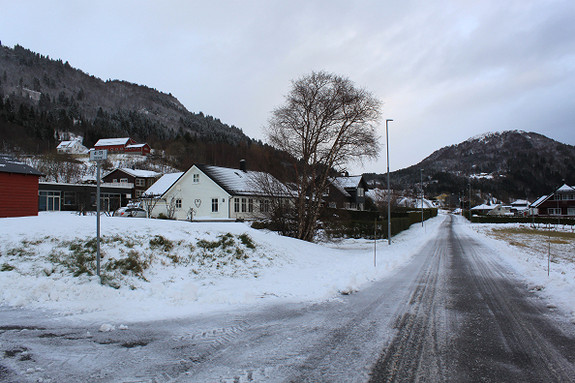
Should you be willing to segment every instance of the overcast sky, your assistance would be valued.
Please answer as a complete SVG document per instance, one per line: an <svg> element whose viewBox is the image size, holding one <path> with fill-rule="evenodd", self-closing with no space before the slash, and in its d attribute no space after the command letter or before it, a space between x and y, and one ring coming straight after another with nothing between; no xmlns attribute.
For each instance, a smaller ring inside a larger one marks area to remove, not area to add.
<svg viewBox="0 0 575 383"><path fill-rule="evenodd" d="M325 70L348 78L383 101L383 118L394 119L389 125L391 171L415 164L438 149L486 132L518 129L537 132L575 146L575 0L491 0L313 1L309 0L175 1L123 1L0 0L0 41L7 46L21 45L38 53L69 62L72 66L103 79L119 79L148 86L174 95L191 111L209 114L241 129L252 138L264 139L263 129L273 109L282 104L293 80L314 71ZM386 172L386 153L383 145L379 160L350 166L350 172ZM385 125L383 121L378 131L385 145Z"/></svg>

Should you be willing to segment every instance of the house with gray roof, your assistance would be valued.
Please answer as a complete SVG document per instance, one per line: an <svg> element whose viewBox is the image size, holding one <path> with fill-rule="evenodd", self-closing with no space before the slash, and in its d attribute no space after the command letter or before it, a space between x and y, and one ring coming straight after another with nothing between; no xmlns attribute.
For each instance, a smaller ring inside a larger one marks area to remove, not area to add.
<svg viewBox="0 0 575 383"><path fill-rule="evenodd" d="M367 183L360 174L359 176L342 176L331 179L328 189L323 199L328 207L340 209L355 210L365 210L366 196L365 192L369 189Z"/></svg>
<svg viewBox="0 0 575 383"><path fill-rule="evenodd" d="M141 196L145 198L154 198L158 200L152 211L151 215L156 217L162 214L166 216L180 220L251 220L265 217L271 206L271 200L276 198L291 199L291 194L287 187L268 173L247 170L243 161L238 169L209 165L195 164L187 172L164 175Z"/></svg>

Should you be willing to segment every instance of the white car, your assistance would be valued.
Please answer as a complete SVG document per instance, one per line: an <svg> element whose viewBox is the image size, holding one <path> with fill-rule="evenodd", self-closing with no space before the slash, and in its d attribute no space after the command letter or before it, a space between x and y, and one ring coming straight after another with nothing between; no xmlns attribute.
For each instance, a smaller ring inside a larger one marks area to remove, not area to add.
<svg viewBox="0 0 575 383"><path fill-rule="evenodd" d="M135 217L146 218L147 216L146 210L142 208L136 207L122 207L114 212L113 216L126 217Z"/></svg>

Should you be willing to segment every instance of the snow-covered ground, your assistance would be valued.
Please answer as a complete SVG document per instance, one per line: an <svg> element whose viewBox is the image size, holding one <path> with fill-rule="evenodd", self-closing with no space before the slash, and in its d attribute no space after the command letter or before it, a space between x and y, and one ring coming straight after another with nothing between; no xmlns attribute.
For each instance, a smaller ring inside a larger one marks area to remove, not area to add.
<svg viewBox="0 0 575 383"><path fill-rule="evenodd" d="M549 306L555 306L559 307L571 315L571 320L575 324L575 234L570 226L560 226L552 227L547 230L542 226L533 228L526 224L470 224L469 229L481 235L482 240L489 244L511 268L516 273L517 277L527 282L530 289L546 297L550 301Z"/></svg>
<svg viewBox="0 0 575 383"><path fill-rule="evenodd" d="M377 266L374 267L374 241L348 239L333 243L313 244L280 236L272 232L251 229L247 223L198 223L118 217L102 217L102 271L107 285L101 285L98 278L87 274L94 266L92 258L97 217L52 212L33 217L0 219L0 304L50 310L75 319L115 322L163 319L269 303L329 300L361 288L372 281L385 277L410 260L427 240L435 235L446 215L441 215L394 237L392 247L383 239L377 242ZM492 230L504 226L465 224L477 239L490 245L519 276L575 317L575 280L574 242L554 247L555 259L551 266L551 276L547 278L547 256L528 246L511 245L505 240L492 238Z"/></svg>
<svg viewBox="0 0 575 383"><path fill-rule="evenodd" d="M377 266L374 268L374 242L366 240L345 240L335 243L319 245L280 236L272 232L251 229L247 223L195 223L161 220L101 216L102 250L102 269L109 285L100 286L98 277L86 275L84 266L94 267L88 258L94 248L96 217L60 212L49 212L36 217L6 218L0 219L0 289L0 304L54 310L65 315L88 320L129 321L161 319L232 308L240 305L274 303L281 301L318 301L337 298L339 294L353 292L371 281L384 277L408 261L421 245L435 233L444 216L427 221L423 229L419 224L394 238L391 247L383 239L377 242ZM73 255L87 262L72 262Z"/></svg>

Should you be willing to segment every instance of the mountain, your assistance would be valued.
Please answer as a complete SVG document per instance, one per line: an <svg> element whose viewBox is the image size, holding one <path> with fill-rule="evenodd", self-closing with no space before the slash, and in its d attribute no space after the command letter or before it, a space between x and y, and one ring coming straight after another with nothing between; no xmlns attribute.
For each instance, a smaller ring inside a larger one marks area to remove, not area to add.
<svg viewBox="0 0 575 383"><path fill-rule="evenodd" d="M552 191L564 182L575 183L575 146L564 144L534 132L514 131L494 132L471 138L459 144L439 149L417 164L391 173L392 189L418 191L421 177L420 170L423 169L423 184L426 195L438 195L442 193L467 194L470 186L477 201L489 195L505 200L527 198L532 201L536 198ZM376 182L384 179L385 175L366 174L367 179Z"/></svg>
<svg viewBox="0 0 575 383"><path fill-rule="evenodd" d="M184 169L196 162L211 163L226 166L237 166L240 158L246 158L248 163L260 166L271 163L270 158L278 158L278 153L272 148L248 137L238 127L226 125L213 116L190 112L173 96L148 87L118 80L102 80L72 67L60 59L51 59L17 45L13 48L0 46L0 145L0 151L7 151L32 154L53 152L59 141L71 135L84 137L84 146L91 147L99 138L122 137L130 136L139 142L146 142L172 159L176 167Z"/></svg>

